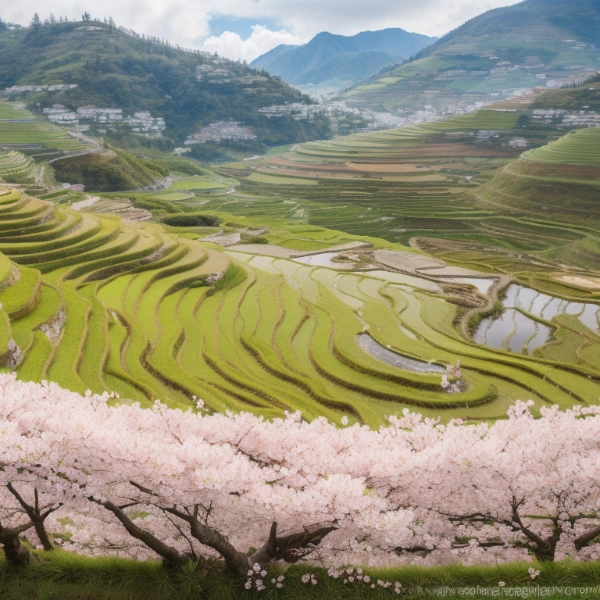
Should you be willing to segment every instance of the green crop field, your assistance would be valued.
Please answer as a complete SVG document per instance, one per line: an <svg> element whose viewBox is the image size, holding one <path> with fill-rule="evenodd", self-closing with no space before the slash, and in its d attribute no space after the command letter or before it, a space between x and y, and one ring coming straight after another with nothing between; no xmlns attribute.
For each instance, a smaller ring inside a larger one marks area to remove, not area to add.
<svg viewBox="0 0 600 600"><path fill-rule="evenodd" d="M594 128L573 131L555 142L543 147L525 153L524 158L538 162L554 164L568 164L594 166L600 168L600 129Z"/></svg>
<svg viewBox="0 0 600 600"><path fill-rule="evenodd" d="M21 108L15 108L15 105L10 103L0 102L0 120L11 120L26 119L31 118L31 113L25 109Z"/></svg>
<svg viewBox="0 0 600 600"><path fill-rule="evenodd" d="M223 178L215 180L214 178L202 176L196 176L174 181L170 189L174 190L207 191L218 190L223 189L224 192L227 188L227 187L235 184L235 181L229 180Z"/></svg>
<svg viewBox="0 0 600 600"><path fill-rule="evenodd" d="M445 121L288 147L262 158L178 176L168 191L117 193L78 212L67 207L70 196L61 191L39 200L6 188L0 195L0 302L2 306L0 358L26 380L50 379L76 391L112 391L148 406L156 399L184 408L200 397L211 411L248 410L270 417L298 409L309 419L322 415L337 421L344 415L375 427L407 406L432 416L484 419L501 417L514 400L532 398L538 409L543 405L593 402L600 394L600 333L593 308L600 298L597 174L595 130L576 132L546 146L561 135L550 127L528 131L522 111L485 110ZM501 287L514 282L572 302L573 310L558 314L532 314L520 307L531 332L551 332L544 344L528 347L534 335L507 329L503 343L490 344L472 336L481 322L484 332L492 331L488 314L498 291L477 293L473 286L487 274ZM0 154L0 177L30 174L33 160L13 149ZM0 122L0 127L32 127L31 139L56 149L61 145L56 128ZM462 364L462 383L450 394L442 388L439 368ZM129 205L151 212L154 221L125 221L111 213ZM524 137L532 150L523 154L508 143L516 136ZM222 248L209 235L232 236L234 247ZM8 350L12 338L19 350Z"/></svg>
<svg viewBox="0 0 600 600"><path fill-rule="evenodd" d="M90 146L83 143L77 139L69 136L67 131L23 109L15 109L14 104L0 103L0 148L11 150L20 150L40 159L49 159L68 153L82 152L90 149ZM0 155L0 177L3 177L2 172L2 155Z"/></svg>
<svg viewBox="0 0 600 600"><path fill-rule="evenodd" d="M35 162L29 157L19 152L13 151L7 151L0 154L0 178L27 177L31 172Z"/></svg>
<svg viewBox="0 0 600 600"><path fill-rule="evenodd" d="M51 379L72 390L113 391L149 406L157 398L173 406L188 407L196 395L212 410L250 410L270 417L298 409L309 419L322 415L336 421L344 415L376 427L389 416L409 406L427 415L484 419L501 417L510 403L519 398L533 399L538 407L549 403L567 406L597 398L600 393L600 366L592 360L579 360L579 349L600 346L593 332L570 321L551 322L558 340L552 352L523 356L478 345L466 337L453 325L460 307L447 301L456 291L446 290L443 282L381 270L337 270L336 265L275 256L260 252L261 246L239 246L228 250L168 233L159 224L124 222L110 215L82 213L11 191L0 197L0 251L15 267L5 260L0 298L4 326L0 355L9 358L8 343L12 336L21 351L16 372L25 379ZM450 365L462 361L463 385L458 393L449 394L441 388L439 373L416 372L392 365L362 349L356 337L366 332L379 347L422 364ZM284 219L288 226L271 232L283 251L304 246L321 250L351 241L368 240ZM221 279L212 287L206 277L221 273ZM404 260L420 260L418 254L403 252ZM387 244L379 239L376 248Z"/></svg>

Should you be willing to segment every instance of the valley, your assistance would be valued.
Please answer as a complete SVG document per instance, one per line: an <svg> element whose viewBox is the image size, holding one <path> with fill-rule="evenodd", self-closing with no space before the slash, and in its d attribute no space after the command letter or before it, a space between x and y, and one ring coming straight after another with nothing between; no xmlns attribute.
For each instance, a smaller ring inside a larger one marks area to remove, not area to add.
<svg viewBox="0 0 600 600"><path fill-rule="evenodd" d="M5 337L4 358L24 380L50 379L73 391L114 392L148 406L157 399L171 406L188 407L199 397L211 411L241 410L274 416L299 409L306 418L346 416L374 427L406 408L417 407L421 413L470 420L500 418L513 401L527 396L537 405L587 403L600 392L597 247L596 173L600 164L594 153L598 129L586 129L565 135L554 126L527 128L533 109L525 106L519 111L486 110L443 122L306 144L248 161L203 170L179 158L171 167L192 169L189 175L171 169L159 159L140 168L164 169L170 183L166 190L102 193L96 198L68 189L35 199L27 196L28 185L3 195L1 252L18 266L8 269L0 299L10 329ZM31 158L11 150L4 160L6 177L33 170ZM554 194L541 197L535 188L550 183ZM548 144L524 152L515 139L530 145ZM84 156L57 161L61 167Z"/></svg>
<svg viewBox="0 0 600 600"><path fill-rule="evenodd" d="M471 597L532 596L557 584L597 585L600 536L598 457L600 378L600 86L597 0L576 0L567 16L559 0L527 0L483 14L437 40L395 28L349 36L321 34L304 46L278 45L254 65L179 46L83 14L81 21L34 18L28 28L0 22L0 430L3 466L0 470L0 598L22 600L24 578L33 597L87 600L209 600L239 598L379 598L448 595L465 588ZM264 69L277 63L298 86L334 86L338 95L318 102ZM254 24L251 42L268 31Z"/></svg>

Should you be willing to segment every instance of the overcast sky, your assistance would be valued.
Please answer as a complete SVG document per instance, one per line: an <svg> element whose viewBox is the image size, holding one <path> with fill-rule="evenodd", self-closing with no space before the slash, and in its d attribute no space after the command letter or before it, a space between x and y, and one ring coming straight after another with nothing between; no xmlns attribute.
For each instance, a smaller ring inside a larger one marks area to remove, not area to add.
<svg viewBox="0 0 600 600"><path fill-rule="evenodd" d="M70 0L0 0L0 15L4 20L26 25L37 11L43 20L52 13L57 17L79 18L85 10L95 18L113 17L117 24L144 33L160 37L182 46L204 49L230 58L251 60L281 43L292 44L305 43L322 30L349 36L365 30L400 27L406 30L433 36L440 36L471 18L492 8L514 4L515 0L232 0L112 0L92 1Z"/></svg>

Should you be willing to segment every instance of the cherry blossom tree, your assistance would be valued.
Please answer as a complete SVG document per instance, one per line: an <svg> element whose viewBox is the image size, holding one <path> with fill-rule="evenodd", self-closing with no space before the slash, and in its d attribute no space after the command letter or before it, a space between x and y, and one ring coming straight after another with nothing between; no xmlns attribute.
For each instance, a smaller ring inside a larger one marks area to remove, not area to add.
<svg viewBox="0 0 600 600"><path fill-rule="evenodd" d="M348 565L388 566L410 561L428 564L496 562L522 559L599 558L600 408L580 407L565 411L550 406L534 419L531 403L516 403L506 419L491 423L465 424L458 420L446 424L406 411L378 431L341 419L342 427L320 418L308 423L298 413L269 421L251 414L206 414L203 410L175 411L157 403L152 409L115 401L107 396L79 395L50 384L22 383L12 375L0 375L0 542L9 561L25 565L30 555L21 542L23 536L35 546L49 551L57 545L76 552L94 555L112 554L142 559L159 556L168 566L178 568L190 561L220 559L236 576L245 577L255 564L312 560L333 567Z"/></svg>

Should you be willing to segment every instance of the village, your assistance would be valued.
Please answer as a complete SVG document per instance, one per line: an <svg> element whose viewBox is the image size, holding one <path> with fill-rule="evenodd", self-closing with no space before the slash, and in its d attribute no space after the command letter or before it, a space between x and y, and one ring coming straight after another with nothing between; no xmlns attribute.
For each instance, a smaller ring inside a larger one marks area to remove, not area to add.
<svg viewBox="0 0 600 600"><path fill-rule="evenodd" d="M146 137L160 137L166 126L164 119L160 117L153 117L149 111L140 111L134 112L133 116L123 116L123 109L111 108L97 108L92 106L80 107L75 111L71 111L60 104L55 104L50 108L44 108L42 112L50 122L60 125L74 126L76 131L83 132L89 130L90 124L81 124L81 120L104 126L97 129L99 133L107 133L107 131L115 131L117 125L124 125L130 127L131 132Z"/></svg>
<svg viewBox="0 0 600 600"><path fill-rule="evenodd" d="M184 143L187 146L196 144L213 143L219 143L223 141L252 141L257 139L257 136L253 134L249 128L240 126L239 122L228 121L228 122L221 121L204 127L197 132L189 136Z"/></svg>
<svg viewBox="0 0 600 600"><path fill-rule="evenodd" d="M69 91L78 87L78 84L54 84L52 85L33 85L13 86L3 90L3 94L8 96L16 94L26 94L44 92L62 92Z"/></svg>
<svg viewBox="0 0 600 600"><path fill-rule="evenodd" d="M540 124L555 124L559 127L570 128L595 127L600 127L600 114L594 111L569 111L561 109L535 109L532 114L531 120Z"/></svg>

